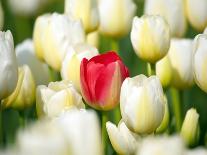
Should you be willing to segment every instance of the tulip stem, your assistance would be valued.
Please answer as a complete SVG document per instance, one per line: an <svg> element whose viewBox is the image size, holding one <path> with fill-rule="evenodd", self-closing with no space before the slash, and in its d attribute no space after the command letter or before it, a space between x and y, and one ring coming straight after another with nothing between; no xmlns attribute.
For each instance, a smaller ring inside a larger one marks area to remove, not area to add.
<svg viewBox="0 0 207 155"><path fill-rule="evenodd" d="M3 138L4 140L3 135L3 113L1 105L1 99L0 101L0 145L2 148L3 144Z"/></svg>
<svg viewBox="0 0 207 155"><path fill-rule="evenodd" d="M111 49L118 53L119 53L119 41L115 39L112 39L111 42Z"/></svg>
<svg viewBox="0 0 207 155"><path fill-rule="evenodd" d="M147 70L148 76L156 75L155 74L155 64L149 63L148 61L147 66Z"/></svg>
<svg viewBox="0 0 207 155"><path fill-rule="evenodd" d="M107 139L109 138L107 138L106 123L108 120L107 112L103 111L102 112L102 146L105 153L107 149Z"/></svg>
<svg viewBox="0 0 207 155"><path fill-rule="evenodd" d="M21 127L25 127L26 123L26 120L24 111L19 111L19 122Z"/></svg>
<svg viewBox="0 0 207 155"><path fill-rule="evenodd" d="M113 114L114 112L114 120L117 125L121 119L120 107L118 105L118 107L114 109Z"/></svg>
<svg viewBox="0 0 207 155"><path fill-rule="evenodd" d="M175 117L176 125L176 131L179 132L181 128L182 122L181 106L180 101L180 96L178 90L174 88L171 88L170 91L172 100L172 104Z"/></svg>

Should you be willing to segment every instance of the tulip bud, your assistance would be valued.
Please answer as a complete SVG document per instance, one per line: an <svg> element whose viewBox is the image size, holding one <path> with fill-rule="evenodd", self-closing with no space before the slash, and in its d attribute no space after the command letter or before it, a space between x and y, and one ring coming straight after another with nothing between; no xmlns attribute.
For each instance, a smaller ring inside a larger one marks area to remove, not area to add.
<svg viewBox="0 0 207 155"><path fill-rule="evenodd" d="M87 34L86 42L90 45L95 46L93 47L99 48L99 33L100 32L97 31Z"/></svg>
<svg viewBox="0 0 207 155"><path fill-rule="evenodd" d="M81 19L82 22L86 33L91 32L97 29L99 25L99 21L98 6L98 0L65 0L65 13L71 15L77 19Z"/></svg>
<svg viewBox="0 0 207 155"><path fill-rule="evenodd" d="M49 70L48 66L40 61L41 60L38 60L35 54L34 49L33 41L30 39L28 39L24 41L16 46L16 50L15 48L18 64L19 66L26 65L28 65L30 68L34 77L35 81L35 82L37 85L44 84L48 84L50 79Z"/></svg>
<svg viewBox="0 0 207 155"><path fill-rule="evenodd" d="M187 17L190 23L193 27L199 31L203 31L207 25L207 1L205 0L198 0L200 1L194 0L186 0L186 9Z"/></svg>
<svg viewBox="0 0 207 155"><path fill-rule="evenodd" d="M181 138L177 136L173 136L171 137L149 137L144 139L139 149L138 150L137 155L184 155L185 151L185 149Z"/></svg>
<svg viewBox="0 0 207 155"><path fill-rule="evenodd" d="M99 0L99 9L100 21L100 25L99 29L102 34L111 37L116 38L120 38L126 36L129 32L131 28L131 25L132 19L134 16L136 12L136 6L133 0Z"/></svg>
<svg viewBox="0 0 207 155"><path fill-rule="evenodd" d="M82 109L80 108L85 108L85 105L83 104L81 95L77 92L71 83L66 81L61 81L59 82L53 82L49 83L48 87L41 85L37 87L36 96L36 108L38 117L46 116L50 117L54 117L59 115L60 113L72 108L77 108Z"/></svg>
<svg viewBox="0 0 207 155"><path fill-rule="evenodd" d="M9 96L14 90L16 86L18 79L18 72L17 63L15 55L14 48L13 37L10 31L6 31L8 32L0 32L0 71L0 100Z"/></svg>
<svg viewBox="0 0 207 155"><path fill-rule="evenodd" d="M171 42L170 48L168 54L172 67L172 81L171 81L173 86L179 89L182 89L187 88L193 85L194 81L193 77L192 60L192 49L193 47L192 40L188 39L172 39Z"/></svg>
<svg viewBox="0 0 207 155"><path fill-rule="evenodd" d="M12 94L7 98L5 98L2 102L2 106L5 108L11 107L15 109L22 109L26 108L30 106L34 103L35 99L35 91L36 87L35 86L35 82L32 73L30 69L27 65L23 65L23 66L19 68L19 75L18 82L16 88Z"/></svg>
<svg viewBox="0 0 207 155"><path fill-rule="evenodd" d="M129 130L123 121L120 121L120 122L117 128L113 123L107 121L106 126L109 137L110 140L113 147L118 154L122 154L125 155L130 154L128 155L135 154L137 147L137 139L138 135L136 135Z"/></svg>
<svg viewBox="0 0 207 155"><path fill-rule="evenodd" d="M197 35L194 40L193 58L193 62L194 78L196 83L203 91L207 92L207 67L206 63L207 57L207 34L199 34L201 35Z"/></svg>
<svg viewBox="0 0 207 155"><path fill-rule="evenodd" d="M44 48L43 50L44 44L44 35L46 31L47 26L49 23L51 15L50 14L46 14L38 17L37 18L35 22L33 34L33 38L35 51L36 56L41 60L44 60Z"/></svg>
<svg viewBox="0 0 207 155"><path fill-rule="evenodd" d="M93 107L93 108L101 110L110 110L114 108L119 102L120 90L122 83L126 77L130 76L129 75L127 67L125 66L119 56L114 52L107 52L107 53L99 55L94 57L89 60L84 58L81 63L80 69L81 91L86 103Z"/></svg>
<svg viewBox="0 0 207 155"><path fill-rule="evenodd" d="M166 21L160 16L150 15L152 16L146 15L145 15L140 18L136 17L134 17L133 22L131 34L131 41L134 49L137 55L142 59L151 63L154 63L162 58L167 54L170 44L170 30L168 25Z"/></svg>
<svg viewBox="0 0 207 155"><path fill-rule="evenodd" d="M61 74L63 80L68 80L72 81L72 82L78 91L80 92L80 65L83 58L85 58L89 59L93 57L94 56L98 55L98 50L95 48L87 44L77 44L72 47L69 48L67 54L64 59L62 63Z"/></svg>
<svg viewBox="0 0 207 155"><path fill-rule="evenodd" d="M207 151L206 148L200 147L190 150L189 149L186 153L186 155L207 155Z"/></svg>
<svg viewBox="0 0 207 155"><path fill-rule="evenodd" d="M156 75L160 80L161 83L163 87L166 87L170 85L171 84L172 76L173 76L172 69L172 65L168 56L166 56L160 60L156 63Z"/></svg>
<svg viewBox="0 0 207 155"><path fill-rule="evenodd" d="M197 141L199 137L199 115L196 110L197 109L192 108L191 109L187 111L183 124L181 130L181 136L185 142L187 146L188 145L191 146L195 144Z"/></svg>
<svg viewBox="0 0 207 155"><path fill-rule="evenodd" d="M171 36L176 37L181 37L185 35L187 24L186 25L186 20L184 6L184 1L182 0L146 0L145 2L145 6L144 10L145 14L158 15L159 15L165 18L165 19L169 25L171 34Z"/></svg>
<svg viewBox="0 0 207 155"><path fill-rule="evenodd" d="M1 2L0 3L0 30L2 30L4 23L4 14Z"/></svg>
<svg viewBox="0 0 207 155"><path fill-rule="evenodd" d="M160 125L164 117L165 99L160 81L159 80L156 76L152 76L148 78L143 75L139 75L132 78L126 78L126 79L123 83L121 88L120 103L121 113L123 120L129 128L130 129L135 132L141 134L148 134L154 132Z"/></svg>

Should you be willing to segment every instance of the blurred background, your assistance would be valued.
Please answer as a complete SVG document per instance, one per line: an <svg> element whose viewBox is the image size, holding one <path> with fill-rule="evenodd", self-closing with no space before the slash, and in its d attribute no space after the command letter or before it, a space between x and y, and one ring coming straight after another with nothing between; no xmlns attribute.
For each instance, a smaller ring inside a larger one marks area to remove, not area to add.
<svg viewBox="0 0 207 155"><path fill-rule="evenodd" d="M4 22L3 31L11 30L14 38L15 45L23 41L28 38L32 38L33 32L33 28L35 20L38 16L44 13L56 12L63 13L64 11L64 0L49 0L42 5L41 8L38 8L38 12L33 14L32 12L30 16L28 16L25 11L20 14L15 13L15 8L18 9L18 5L11 5L12 1L16 0L1 0L2 6L4 13ZM199 144L202 145L205 143L205 135L207 128L207 95L202 91L195 85L191 88L181 92L181 99L183 114L185 114L186 110L192 107L195 107L200 115L200 131L201 135L200 137ZM7 139L3 140L8 144L14 141L15 134L17 130L21 125L21 124L26 122L18 122L19 116L17 115L24 115L28 119L27 122L33 121L36 117L35 107L32 107L20 113L14 110L8 109L3 112L3 123L4 129L8 129L6 131L2 131L6 134ZM120 48L119 53L124 62L128 67L130 71L130 76L134 76L138 74L146 74L147 69L146 68L146 62L139 59L133 50L130 40L129 35L119 41L119 46ZM99 49L100 53L107 51L112 49L112 48L110 43L112 39L100 36L100 40ZM144 5L144 0L134 0L137 5L137 15L142 17ZM196 32L188 23L188 29L186 33L186 38L193 38L200 32ZM166 90L166 93L169 98L169 105L171 108L171 103L170 96L168 90ZM173 133L175 130L172 128L170 128L169 133ZM173 126L174 121L172 120L171 126ZM27 10L30 10L29 5ZM18 3L18 0L15 1ZM169 112L172 114L172 111Z"/></svg>

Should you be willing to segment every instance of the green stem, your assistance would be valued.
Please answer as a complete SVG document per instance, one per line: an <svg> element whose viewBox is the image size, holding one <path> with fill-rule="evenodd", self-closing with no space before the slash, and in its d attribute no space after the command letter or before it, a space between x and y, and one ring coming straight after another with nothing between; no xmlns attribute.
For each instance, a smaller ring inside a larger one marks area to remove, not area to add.
<svg viewBox="0 0 207 155"><path fill-rule="evenodd" d="M182 115L180 99L180 95L178 90L174 88L171 88L170 91L172 100L172 104L175 117L176 125L176 131L179 132L181 128L182 122Z"/></svg>
<svg viewBox="0 0 207 155"><path fill-rule="evenodd" d="M152 64L148 62L147 65L147 70L148 76L156 75L155 74L155 64Z"/></svg>
<svg viewBox="0 0 207 155"><path fill-rule="evenodd" d="M111 41L111 49L117 52L118 54L119 52L119 41L114 39L112 40Z"/></svg>
<svg viewBox="0 0 207 155"><path fill-rule="evenodd" d="M19 111L19 122L20 126L24 128L26 125L26 119L24 111Z"/></svg>
<svg viewBox="0 0 207 155"><path fill-rule="evenodd" d="M103 111L102 112L102 148L103 146L104 153L104 155L107 149L107 143L108 139L107 141L108 138L107 138L106 123L108 120L107 112Z"/></svg>
<svg viewBox="0 0 207 155"><path fill-rule="evenodd" d="M1 99L0 101L0 145L2 148L3 144L3 139L4 141L3 134L4 136L3 131L3 112L1 106Z"/></svg>
<svg viewBox="0 0 207 155"><path fill-rule="evenodd" d="M113 112L114 116L114 120L117 125L121 119L121 115L120 108L118 105L117 109L116 107Z"/></svg>

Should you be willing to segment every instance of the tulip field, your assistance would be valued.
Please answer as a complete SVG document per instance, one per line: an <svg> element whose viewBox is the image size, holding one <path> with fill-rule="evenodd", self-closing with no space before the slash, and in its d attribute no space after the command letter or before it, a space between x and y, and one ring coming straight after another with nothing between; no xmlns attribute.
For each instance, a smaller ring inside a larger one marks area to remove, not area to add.
<svg viewBox="0 0 207 155"><path fill-rule="evenodd" d="M207 0L0 0L0 155L146 155L207 155Z"/></svg>

